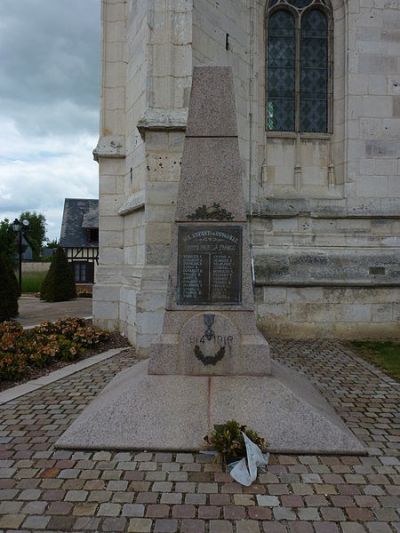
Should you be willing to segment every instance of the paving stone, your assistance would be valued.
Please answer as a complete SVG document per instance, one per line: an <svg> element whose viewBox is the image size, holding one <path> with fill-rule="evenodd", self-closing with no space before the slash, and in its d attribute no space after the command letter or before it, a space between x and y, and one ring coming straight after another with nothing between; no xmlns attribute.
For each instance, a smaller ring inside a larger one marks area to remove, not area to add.
<svg viewBox="0 0 400 533"><path fill-rule="evenodd" d="M206 528L204 520L184 519L183 521L182 519L180 533L205 533ZM210 528L210 533L211 533L211 529Z"/></svg>
<svg viewBox="0 0 400 533"><path fill-rule="evenodd" d="M41 494L41 490L37 489L27 489L22 491L21 491L17 498L20 500L24 500L26 501L35 500L39 499Z"/></svg>
<svg viewBox="0 0 400 533"><path fill-rule="evenodd" d="M21 525L25 518L25 515L17 514L5 514L7 515L0 516L0 528L11 529L16 529Z"/></svg>
<svg viewBox="0 0 400 533"><path fill-rule="evenodd" d="M146 504L151 503L156 503L158 499L158 494L156 493L142 492L138 494L136 499L136 503Z"/></svg>
<svg viewBox="0 0 400 533"><path fill-rule="evenodd" d="M262 529L263 533L286 533L288 532L288 528L284 525L276 522L263 522L262 525Z"/></svg>
<svg viewBox="0 0 400 533"><path fill-rule="evenodd" d="M231 503L231 499L229 495L227 494L210 494L209 497L209 501L211 505L217 505L221 506L223 505L227 505ZM200 495L204 497L206 496L204 495ZM204 502L201 503L205 503L205 500ZM191 502L194 503L196 502Z"/></svg>
<svg viewBox="0 0 400 533"><path fill-rule="evenodd" d="M313 533L314 529L311 523L309 522L295 521L297 522L291 522L289 525L289 532L292 533Z"/></svg>
<svg viewBox="0 0 400 533"><path fill-rule="evenodd" d="M282 363L299 368L320 384L323 392L357 435L366 442L372 455L367 457L303 456L272 456L267 472L261 472L256 483L249 487L243 487L232 481L221 465L202 455L141 452L137 453L108 451L84 452L54 451L52 444L77 414L106 384L119 370L132 364L132 356L121 355L20 398L3 407L0 413L0 439L5 438L0 447L0 504L0 530L59 531L71 529L78 531L128 531L148 533L165 522L183 533L225 533L258 526L261 533L309 533L311 527L318 533L373 533L400 532L400 417L398 413L400 390L386 381L378 369L374 374L333 341L279 341L271 339L273 355ZM36 517L39 529L25 527L24 522ZM118 516L94 516L107 508ZM130 516L128 509L140 509L141 516ZM40 530L42 518L50 522ZM191 518L177 516L186 511Z"/></svg>
<svg viewBox="0 0 400 533"><path fill-rule="evenodd" d="M341 523L342 531L344 533L365 533L366 531L365 527L362 525L358 523L352 522L348 522L344 523L345 522Z"/></svg>
<svg viewBox="0 0 400 533"><path fill-rule="evenodd" d="M125 504L127 505L123 505L122 511L122 515L124 516L131 517L144 517L145 507L143 504Z"/></svg>
<svg viewBox="0 0 400 533"><path fill-rule="evenodd" d="M352 507L350 508L346 508L346 512L348 516L351 521L357 521L364 522L368 521L373 520L374 517L372 511L368 509L362 508Z"/></svg>
<svg viewBox="0 0 400 533"><path fill-rule="evenodd" d="M255 504L255 498L253 495L247 494L235 494L237 495L233 495L233 500L235 505L250 506L256 505Z"/></svg>
<svg viewBox="0 0 400 533"><path fill-rule="evenodd" d="M159 518L166 518L169 516L170 508L168 505L160 504L158 504L153 505L148 505L146 511L146 517Z"/></svg>
<svg viewBox="0 0 400 533"><path fill-rule="evenodd" d="M121 510L121 506L120 504L112 503L102 503L99 508L97 512L98 516L117 516L119 515Z"/></svg>
<svg viewBox="0 0 400 533"><path fill-rule="evenodd" d="M125 530L127 526L127 519L122 517L115 517L111 518L109 517L104 519L101 525L101 530L103 531L107 531L112 533L116 533Z"/></svg>
<svg viewBox="0 0 400 533"><path fill-rule="evenodd" d="M99 530L100 518L90 517L81 517L77 519L76 520L73 526L73 530L78 531L97 531Z"/></svg>
<svg viewBox="0 0 400 533"><path fill-rule="evenodd" d="M180 493L162 493L161 496L160 503L163 504L180 504L182 503L183 495ZM195 502L191 502L186 499L185 503L189 504L190 503L197 503ZM188 494L187 497L190 496L196 496L198 495L194 495Z"/></svg>
<svg viewBox="0 0 400 533"><path fill-rule="evenodd" d="M172 482L155 482L154 484L153 482L152 491L155 492L171 492L173 486Z"/></svg>
<svg viewBox="0 0 400 533"><path fill-rule="evenodd" d="M178 521L174 519L157 519L155 522L154 533L175 533L179 531L178 528Z"/></svg>
<svg viewBox="0 0 400 533"><path fill-rule="evenodd" d="M52 516L50 519L48 526L48 529L59 531L71 531L76 521L75 517L67 516Z"/></svg>
<svg viewBox="0 0 400 533"><path fill-rule="evenodd" d="M135 493L133 492L114 492L112 498L112 502L115 503L119 503L123 504L128 503L133 503L133 502L135 498Z"/></svg>
<svg viewBox="0 0 400 533"><path fill-rule="evenodd" d="M71 490L69 491L68 491L65 497L66 502L67 501L78 502L85 501L88 496L89 492L82 490Z"/></svg>
<svg viewBox="0 0 400 533"><path fill-rule="evenodd" d="M32 515L27 517L25 521L23 522L22 527L25 528L33 530L42 530L46 528L49 523L50 519L50 517L46 516L42 516ZM52 528L51 524L49 527Z"/></svg>
<svg viewBox="0 0 400 533"><path fill-rule="evenodd" d="M331 522L314 522L313 524L315 531L315 533L339 533L340 531L337 525Z"/></svg>
<svg viewBox="0 0 400 533"><path fill-rule="evenodd" d="M282 507L274 507L273 510L273 515L275 519L279 521L284 520L296 520L296 513L294 512L290 509Z"/></svg>
<svg viewBox="0 0 400 533"><path fill-rule="evenodd" d="M15 514L17 514L20 510L24 504L23 502L13 501L4 501L0 503L0 515Z"/></svg>
<svg viewBox="0 0 400 533"><path fill-rule="evenodd" d="M196 509L194 505L184 504L180 505L176 505L172 506L172 516L175 518L194 518L196 514Z"/></svg>
<svg viewBox="0 0 400 533"><path fill-rule="evenodd" d="M236 533L259 533L260 529L259 522L255 520L241 520L235 522L236 529Z"/></svg>
<svg viewBox="0 0 400 533"><path fill-rule="evenodd" d="M279 506L280 504L279 498L275 496L271 496L257 495L257 501L258 505L262 506L271 507Z"/></svg>
<svg viewBox="0 0 400 533"><path fill-rule="evenodd" d="M218 491L218 485L215 483L199 483L198 486L198 493L208 493L206 494L213 493L217 493Z"/></svg>
<svg viewBox="0 0 400 533"><path fill-rule="evenodd" d="M233 528L232 523L226 520L211 520L209 523L209 533L233 533Z"/></svg>
<svg viewBox="0 0 400 533"><path fill-rule="evenodd" d="M39 515L43 514L45 510L48 503L44 501L31 501L33 502L29 502L23 507L22 511L21 509L22 514L28 514Z"/></svg>
<svg viewBox="0 0 400 533"><path fill-rule="evenodd" d="M216 506L209 505L205 506L206 505L202 506L198 506L198 517L204 519L217 519L221 518L221 508Z"/></svg>
<svg viewBox="0 0 400 533"><path fill-rule="evenodd" d="M128 531L130 533L149 533L151 530L152 524L152 520L148 519L140 518L136 518L129 520Z"/></svg>
<svg viewBox="0 0 400 533"><path fill-rule="evenodd" d="M392 529L388 524L381 522L373 522L369 523L366 523L365 525L369 533L392 533Z"/></svg>
<svg viewBox="0 0 400 533"><path fill-rule="evenodd" d="M301 508L297 510L297 513L300 520L305 521L317 521L321 519L317 508L309 507L307 508ZM321 510L322 511L323 507Z"/></svg>
<svg viewBox="0 0 400 533"><path fill-rule="evenodd" d="M93 490L95 491L90 491L88 494L88 501L91 502L95 502L102 503L110 501L110 500L112 496L112 492L110 491L103 491Z"/></svg>
<svg viewBox="0 0 400 533"><path fill-rule="evenodd" d="M75 516L90 516L94 515L97 508L97 504L89 503L79 503L74 505L72 514Z"/></svg>
<svg viewBox="0 0 400 533"><path fill-rule="evenodd" d="M270 508L253 506L248 508L247 509L248 515L250 519L259 520L271 520L272 516L272 511Z"/></svg>

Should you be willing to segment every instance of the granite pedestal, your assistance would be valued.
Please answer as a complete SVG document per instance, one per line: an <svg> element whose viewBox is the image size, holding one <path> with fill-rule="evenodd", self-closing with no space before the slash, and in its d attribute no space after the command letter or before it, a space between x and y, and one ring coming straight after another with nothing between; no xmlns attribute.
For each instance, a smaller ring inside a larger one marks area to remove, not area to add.
<svg viewBox="0 0 400 533"><path fill-rule="evenodd" d="M195 451L204 448L204 437L214 423L223 423L230 419L235 419L256 430L268 440L271 451L282 453L311 454L365 454L365 448L344 424L331 407L305 377L274 362L272 366L272 376L262 377L238 376L218 376L148 375L146 360L120 373L104 390L57 441L56 447L66 449L136 449L182 451L188 450Z"/></svg>

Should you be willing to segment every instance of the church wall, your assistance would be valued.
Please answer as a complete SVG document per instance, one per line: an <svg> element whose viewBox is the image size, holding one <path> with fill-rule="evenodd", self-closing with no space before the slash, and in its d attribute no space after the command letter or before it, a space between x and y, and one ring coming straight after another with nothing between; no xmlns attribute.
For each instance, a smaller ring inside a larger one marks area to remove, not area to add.
<svg viewBox="0 0 400 533"><path fill-rule="evenodd" d="M148 2L148 21L149 31L146 47L146 105L143 116L137 121L145 152L145 179L142 191L144 204L143 219L144 226L143 237L143 265L138 289L135 293L136 316L135 320L137 352L144 355L147 349L160 332L165 308L168 268L171 251L171 232L174 219L184 135L190 91L192 71L192 1L173 1L161 2L153 0Z"/></svg>
<svg viewBox="0 0 400 533"><path fill-rule="evenodd" d="M124 199L125 149L126 101L126 3L122 0L109 0L102 3L102 19L103 41L101 99L100 138L94 153L95 158L99 163L99 259L100 263L97 270L96 283L93 289L93 308L94 320L97 325L110 329L118 328L119 316L120 283L120 272L123 259L123 221L118 214L118 209Z"/></svg>
<svg viewBox="0 0 400 533"><path fill-rule="evenodd" d="M257 289L256 295L258 302L257 310L258 324L267 337L272 335L289 338L298 338L302 339L319 337L326 338L338 338L351 340L360 339L399 339L398 329L400 317L400 289L396 287L364 287L354 288L332 287L266 287Z"/></svg>
<svg viewBox="0 0 400 533"><path fill-rule="evenodd" d="M122 330L143 354L161 330L165 302L172 227L174 216L193 65L229 65L233 68L245 196L248 201L251 240L256 269L256 300L259 322L266 333L304 337L319 335L350 338L369 334L391 337L398 327L400 216L400 144L400 7L396 1L333 0L333 72L332 133L321 135L267 135L265 128L265 0L103 0L105 45L103 63L102 130L96 153L100 164L100 262L94 300L94 318L99 325Z"/></svg>
<svg viewBox="0 0 400 533"><path fill-rule="evenodd" d="M303 337L320 335L338 337L398 336L398 315L395 311L399 295L400 275L398 267L400 256L400 179L397 159L400 117L396 112L396 99L400 74L400 39L397 27L400 14L398 3L361 3L357 0L350 0L342 6L337 1L332 1L335 24L334 31L334 107L335 121L331 141L308 139L302 142L300 179L296 182L294 169L296 161L296 140L265 136L265 124L260 120L257 166L260 170L258 193L253 205L252 230L258 288L257 299L259 322L267 333ZM264 57L261 49L260 79L264 80ZM258 87L262 106L265 88L261 83ZM333 163L334 175L329 179L329 160ZM265 43L262 35L258 49ZM273 301L278 293L280 302Z"/></svg>

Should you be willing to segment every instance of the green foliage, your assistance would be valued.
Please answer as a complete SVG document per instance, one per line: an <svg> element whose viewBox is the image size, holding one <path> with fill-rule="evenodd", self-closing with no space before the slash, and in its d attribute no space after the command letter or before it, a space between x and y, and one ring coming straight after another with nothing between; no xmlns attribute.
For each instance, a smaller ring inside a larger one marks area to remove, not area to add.
<svg viewBox="0 0 400 533"><path fill-rule="evenodd" d="M10 221L6 218L0 222L0 253L7 256L10 262L13 264L16 262L17 254L17 244L16 235L12 228Z"/></svg>
<svg viewBox="0 0 400 533"><path fill-rule="evenodd" d="M67 301L76 297L76 288L72 269L68 261L62 248L58 247L54 256L53 256L50 268L42 284L40 298L49 302Z"/></svg>
<svg viewBox="0 0 400 533"><path fill-rule="evenodd" d="M58 239L54 239L52 240L50 242L50 239L47 243L47 247L53 249L57 248L59 245L58 241L56 240Z"/></svg>
<svg viewBox="0 0 400 533"><path fill-rule="evenodd" d="M43 282L46 276L47 272L28 272L23 274L22 279L22 293L39 293Z"/></svg>
<svg viewBox="0 0 400 533"><path fill-rule="evenodd" d="M3 254L0 254L0 322L6 321L18 315L18 304L19 290L18 283L9 260L7 256Z"/></svg>
<svg viewBox="0 0 400 533"><path fill-rule="evenodd" d="M24 230L24 234L29 242L32 248L33 258L34 261L39 261L41 249L46 239L46 220L44 215L36 212L24 211L19 218L20 222L26 219L29 223L29 226Z"/></svg>
<svg viewBox="0 0 400 533"><path fill-rule="evenodd" d="M214 430L205 439L208 445L220 453L223 457L240 458L246 456L246 449L242 432L264 451L268 445L264 438L260 437L255 431L250 429L234 420L230 420L224 424L218 425L214 425Z"/></svg>
<svg viewBox="0 0 400 533"><path fill-rule="evenodd" d="M400 381L400 342L386 341L382 342L364 341L354 341L351 345L356 349L358 354L369 362L380 368L396 380Z"/></svg>
<svg viewBox="0 0 400 533"><path fill-rule="evenodd" d="M85 323L84 319L74 318L68 318L54 323L46 322L30 330L24 330L20 324L13 322L5 322L0 325L0 381L17 380L25 376L32 369L46 367L57 361L73 361L77 359L89 348L102 344L109 338L109 334Z"/></svg>

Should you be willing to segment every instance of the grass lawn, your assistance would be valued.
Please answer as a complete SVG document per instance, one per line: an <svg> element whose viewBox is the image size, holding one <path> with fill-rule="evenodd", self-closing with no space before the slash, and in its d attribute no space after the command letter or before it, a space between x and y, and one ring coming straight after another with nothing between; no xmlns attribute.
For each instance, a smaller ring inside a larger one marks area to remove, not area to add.
<svg viewBox="0 0 400 533"><path fill-rule="evenodd" d="M352 346L358 354L370 363L378 367L396 380L400 381L400 342L392 342L388 341L384 342L362 341L352 341Z"/></svg>
<svg viewBox="0 0 400 533"><path fill-rule="evenodd" d="M40 292L40 287L47 273L48 272L29 272L22 275L22 293L33 293Z"/></svg>

